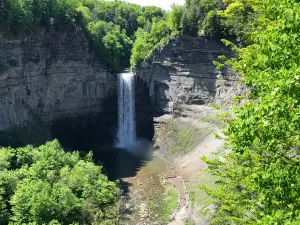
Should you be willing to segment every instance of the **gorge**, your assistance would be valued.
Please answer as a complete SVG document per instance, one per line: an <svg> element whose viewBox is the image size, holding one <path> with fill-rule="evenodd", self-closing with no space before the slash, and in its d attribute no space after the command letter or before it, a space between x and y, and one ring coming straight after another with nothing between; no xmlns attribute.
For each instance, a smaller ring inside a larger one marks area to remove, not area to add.
<svg viewBox="0 0 300 225"><path fill-rule="evenodd" d="M2 134L1 145L22 146L26 144L38 145L56 137L66 149L72 149L88 151L94 149L94 158L103 164L110 179L124 179L122 187L126 190L127 182L135 187L136 181L129 178L149 174L156 167L161 169L155 169L156 173L150 176L155 177L157 188L161 188L159 178L162 174L165 163L156 156L150 161L152 148L146 142L135 148L135 155L114 148L115 143L117 148L132 148L137 139L153 140L155 125L154 118L168 113L177 116L187 116L191 118L204 113L196 107L213 102L223 103L222 96L228 97L224 101L224 105L228 104L228 99L238 90L235 76L216 70L212 63L221 54L230 53L219 41L202 38L185 38L173 39L163 48L155 53L152 58L139 64L133 73L128 72L119 74L108 71L88 46L88 42L80 28L72 25L57 31L50 31L42 30L23 40L6 41L1 43L1 66L1 130ZM145 175L144 179L146 183L149 175Z"/></svg>
<svg viewBox="0 0 300 225"><path fill-rule="evenodd" d="M1 55L1 111L1 120L2 134L1 145L22 146L26 144L39 144L54 138L58 139L64 148L89 151L94 149L94 158L103 165L109 179L121 179L124 191L132 185L131 193L136 192L141 194L134 197L138 202L129 203L138 207L133 207L133 211L145 210L148 214L149 208L141 209L140 204L146 200L140 198L142 191L137 181L155 187L154 192L150 191L148 195L160 200L158 193L162 194L162 187L160 181L160 176L166 176L166 162L157 154L152 156L152 145L146 142L134 147L138 139L145 139L151 142L156 132L155 139L164 138L170 131L158 136L161 129L166 129L160 124L169 123L168 120L155 119L166 114L194 119L204 118L208 112L201 106L214 102L226 107L230 102L231 96L242 94L243 89L238 82L239 78L228 70L218 71L211 62L222 54L231 54L229 50L217 40L202 38L184 37L173 39L163 48L155 52L151 58L139 64L133 73L127 72L119 74L106 70L90 48L82 30L76 26L68 26L58 31L50 31L42 30L27 39L2 42L0 48L6 53ZM160 147L166 151L171 148L160 142ZM134 216L131 220L138 221L149 220ZM149 175L156 182L148 184ZM125 151L119 149L134 148L134 151ZM182 126L191 126L184 122ZM169 137L164 139L173 142ZM199 138L206 137L199 134ZM167 156L165 152L159 154Z"/></svg>
<svg viewBox="0 0 300 225"><path fill-rule="evenodd" d="M86 149L91 148L95 139L102 140L98 145L113 144L117 135L117 104L117 95L118 79L116 75L104 69L97 57L89 50L87 41L81 29L75 26L68 26L62 30L53 32L42 30L25 40L3 41L0 46L2 52L1 57L1 133L14 135L14 131L26 127L31 131L38 129L43 129L43 137L36 136L38 140L27 140L42 143L52 137L61 139L61 142L72 148ZM239 78L232 73L217 71L212 63L221 54L230 54L230 52L217 41L203 38L191 38L187 37L173 40L161 50L154 54L154 57L138 65L136 72L136 85L137 135L152 140L153 126L151 121L154 115L161 115L165 113L186 114L190 112L190 107L214 102L227 106L232 96L241 94L243 89L238 82ZM2 142L9 141L9 135ZM92 143L89 147L82 146ZM17 141L17 135L12 140Z"/></svg>
<svg viewBox="0 0 300 225"><path fill-rule="evenodd" d="M241 224L282 225L300 224L300 172L299 168L300 124L299 32L300 2L295 0L185 0L184 6L173 4L168 11L155 6L144 6L121 0L0 0L0 224L101 225L205 225Z"/></svg>

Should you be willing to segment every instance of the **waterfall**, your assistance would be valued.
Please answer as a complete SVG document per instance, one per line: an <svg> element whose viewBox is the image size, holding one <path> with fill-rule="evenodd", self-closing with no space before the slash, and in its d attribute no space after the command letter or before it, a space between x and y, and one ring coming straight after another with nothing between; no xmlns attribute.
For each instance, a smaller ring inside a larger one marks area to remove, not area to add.
<svg viewBox="0 0 300 225"><path fill-rule="evenodd" d="M134 79L134 74L129 72L125 73L118 74L119 83L118 94L118 132L117 139L118 137L118 142L117 146L122 147L126 147L135 145L136 141L136 134L135 111L135 102Z"/></svg>

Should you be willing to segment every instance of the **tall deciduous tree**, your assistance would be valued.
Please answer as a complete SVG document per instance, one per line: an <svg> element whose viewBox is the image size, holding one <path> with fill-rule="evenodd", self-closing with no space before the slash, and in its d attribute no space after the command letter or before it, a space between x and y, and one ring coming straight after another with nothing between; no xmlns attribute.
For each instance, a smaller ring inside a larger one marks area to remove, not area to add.
<svg viewBox="0 0 300 225"><path fill-rule="evenodd" d="M107 177L102 174L101 167L95 165L90 154L84 159L80 158L78 152L70 153L65 153L58 141L51 141L37 148L30 146L16 149L8 148L0 148L0 224L95 224L116 224L117 214L116 202L118 197L119 191L117 184L109 181Z"/></svg>
<svg viewBox="0 0 300 225"><path fill-rule="evenodd" d="M245 2L252 5L256 15L256 20L252 20L247 26L251 28L247 34L252 44L244 48L233 47L239 56L226 62L242 75L247 86L252 90L245 98L245 103L235 109L235 118L230 121L228 129L225 133L227 137L227 146L231 148L230 153L224 153L222 160L207 160L210 166L211 171L220 177L219 188L215 190L206 190L214 199L216 210L213 214L211 224L300 224L300 160L299 156L300 136L300 43L299 27L300 23L300 5L298 0L273 0L247 1L239 0L231 4L239 5L238 10L245 6ZM240 14L240 9L235 12Z"/></svg>

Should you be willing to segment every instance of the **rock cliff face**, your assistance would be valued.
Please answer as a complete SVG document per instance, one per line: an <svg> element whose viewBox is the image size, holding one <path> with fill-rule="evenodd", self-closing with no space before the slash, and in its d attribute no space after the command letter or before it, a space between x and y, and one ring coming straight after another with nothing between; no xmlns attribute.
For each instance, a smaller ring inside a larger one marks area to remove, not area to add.
<svg viewBox="0 0 300 225"><path fill-rule="evenodd" d="M80 28L73 25L60 30L40 31L35 34L21 40L0 40L0 131L7 131L14 127L25 127L40 122L50 125L62 119L78 117L103 112L105 101L116 94L116 76L108 72L90 50L88 46L88 42ZM106 109L117 106L112 101L111 104L106 104Z"/></svg>
<svg viewBox="0 0 300 225"><path fill-rule="evenodd" d="M59 30L41 30L35 34L19 40L14 39L11 41L0 36L0 145L4 145L1 133L7 134L15 128L24 128L21 133L34 138L41 134L45 134L40 141L44 142L47 138L58 138L62 143L71 148L84 149L93 149L98 145L112 144L116 135L117 117L117 76L107 71L100 61L89 48L88 43L82 30L74 25L71 25ZM244 91L243 86L238 82L240 78L230 71L217 71L212 63L220 55L231 55L230 51L218 41L210 40L203 38L193 38L183 37L172 41L162 49L156 52L153 57L138 66L136 80L137 128L138 136L151 138L153 134L153 115L158 114L171 113L189 116L188 112L193 111L200 105L212 102L225 106L229 105L232 96L238 95ZM37 129L42 125L43 129ZM15 140L15 136L10 139Z"/></svg>
<svg viewBox="0 0 300 225"><path fill-rule="evenodd" d="M102 109L101 100L105 99L115 88L116 81L116 77L106 71L99 62L88 49L88 42L85 38L82 31L75 27L71 27L66 30L58 32L42 32L37 35L31 36L18 42L6 43L0 44L0 128L3 128L14 125L21 126L32 120L32 117L37 117L46 122L50 122L54 120L66 117L94 112L100 112Z"/></svg>
<svg viewBox="0 0 300 225"><path fill-rule="evenodd" d="M239 83L240 78L232 72L227 70L218 71L213 64L213 61L217 60L219 55L225 55L230 56L231 50L227 48L219 41L206 39L202 37L197 38L185 37L171 40L168 45L158 51L147 61L139 64L136 70L139 83L146 83L149 89L149 94L150 100L157 114L170 113L181 114L185 111L191 110L191 106L200 105L214 102L225 107L231 102L231 98L244 92L243 85Z"/></svg>

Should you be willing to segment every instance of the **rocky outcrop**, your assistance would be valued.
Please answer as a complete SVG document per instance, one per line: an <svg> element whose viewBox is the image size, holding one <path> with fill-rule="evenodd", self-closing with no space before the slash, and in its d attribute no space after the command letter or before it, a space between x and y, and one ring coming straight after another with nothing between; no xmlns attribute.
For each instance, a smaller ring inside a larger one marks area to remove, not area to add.
<svg viewBox="0 0 300 225"><path fill-rule="evenodd" d="M25 128L20 133L35 137L48 132L50 138L57 138L71 148L79 147L90 149L100 143L104 145L114 141L117 123L117 76L107 71L90 49L88 42L81 28L74 25L70 25L58 30L42 30L19 40L13 39L9 40L0 33L0 145L3 145L1 133L7 133L15 128ZM220 55L230 55L231 51L218 41L201 38L182 37L170 41L168 45L158 51L148 60L138 65L136 72L136 100L137 132L140 137L147 137L151 140L154 132L153 127L153 115L158 114L170 113L184 115L198 108L193 106L215 102L220 105L227 106L231 101L231 97L240 94L244 91L243 87L239 82L240 78L228 70L218 71L212 63ZM35 129L42 124L43 130ZM28 127L34 127L29 131ZM41 141L45 141L44 136Z"/></svg>
<svg viewBox="0 0 300 225"><path fill-rule="evenodd" d="M89 48L88 43L81 28L71 25L59 30L41 30L35 34L19 40L15 40L0 39L0 131L5 131L9 130L13 127L25 127L40 122L51 125L56 121L68 118L80 117L89 114L96 114L104 111L104 102L107 99L116 94L116 81L117 77L106 70L105 68ZM105 107L115 107L117 102L110 102Z"/></svg>
<svg viewBox="0 0 300 225"><path fill-rule="evenodd" d="M231 51L219 41L207 39L203 37L194 38L190 37L181 37L170 41L165 47L155 52L153 56L146 61L139 64L136 70L139 83L146 83L149 89L149 96L152 104L155 108L156 114L171 113L176 114L191 108L192 105L200 105L215 102L220 105L227 107L231 102L231 98L244 92L244 88L240 81L240 77L228 70L218 71L213 63L221 55L231 56Z"/></svg>
<svg viewBox="0 0 300 225"><path fill-rule="evenodd" d="M50 122L57 119L65 117L80 115L92 112L98 112L102 110L101 100L105 99L111 91L115 89L115 77L105 70L105 69L89 50L88 43L80 29L76 27L72 27L67 30L56 32L48 32L44 31L17 42L7 43L1 43L0 48L0 127L4 128L13 125L21 126L32 120L32 117L37 117L46 122Z"/></svg>

